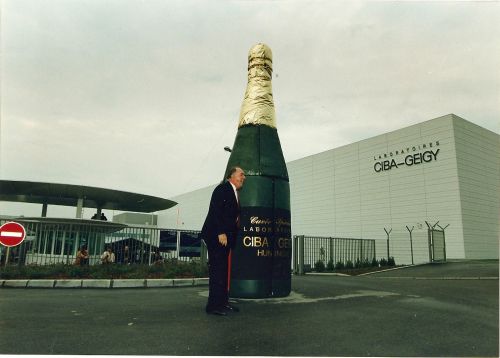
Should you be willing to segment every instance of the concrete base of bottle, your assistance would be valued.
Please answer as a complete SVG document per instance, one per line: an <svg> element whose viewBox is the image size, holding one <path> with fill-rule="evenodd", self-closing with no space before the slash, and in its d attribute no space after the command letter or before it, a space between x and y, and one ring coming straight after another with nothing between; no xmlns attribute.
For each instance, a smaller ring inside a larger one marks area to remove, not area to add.
<svg viewBox="0 0 500 358"><path fill-rule="evenodd" d="M232 298L251 298L253 299L275 297L285 297L289 295L291 291L291 279L286 280L272 280L274 281L266 280L231 280L231 283L229 295Z"/></svg>
<svg viewBox="0 0 500 358"><path fill-rule="evenodd" d="M273 279L272 284L272 297L285 297L289 295L291 291L291 278L287 279L283 279L281 280L275 279Z"/></svg>
<svg viewBox="0 0 500 358"><path fill-rule="evenodd" d="M231 282L229 296L235 298L267 298L271 296L271 280L236 280L232 279Z"/></svg>

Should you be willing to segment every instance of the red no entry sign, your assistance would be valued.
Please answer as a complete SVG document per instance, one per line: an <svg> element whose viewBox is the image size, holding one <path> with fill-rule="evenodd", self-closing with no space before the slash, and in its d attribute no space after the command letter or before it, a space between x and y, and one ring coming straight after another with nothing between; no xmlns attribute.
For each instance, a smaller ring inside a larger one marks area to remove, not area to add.
<svg viewBox="0 0 500 358"><path fill-rule="evenodd" d="M26 235L25 228L21 224L14 222L8 222L0 226L0 244L1 244L7 247L13 247L19 245L24 239Z"/></svg>

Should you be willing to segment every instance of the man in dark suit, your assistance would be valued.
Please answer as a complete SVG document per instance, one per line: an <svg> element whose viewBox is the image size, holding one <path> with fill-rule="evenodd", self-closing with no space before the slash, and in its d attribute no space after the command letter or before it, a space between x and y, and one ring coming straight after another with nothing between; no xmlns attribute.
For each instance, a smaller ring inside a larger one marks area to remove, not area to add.
<svg viewBox="0 0 500 358"><path fill-rule="evenodd" d="M201 235L207 246L209 259L209 296L205 311L210 314L221 315L226 315L226 311L239 311L236 307L229 305L228 298L228 257L230 250L234 247L238 230L240 208L239 207L238 190L242 187L245 179L244 171L238 167L231 168L225 181L217 186L213 191L207 216L202 229Z"/></svg>

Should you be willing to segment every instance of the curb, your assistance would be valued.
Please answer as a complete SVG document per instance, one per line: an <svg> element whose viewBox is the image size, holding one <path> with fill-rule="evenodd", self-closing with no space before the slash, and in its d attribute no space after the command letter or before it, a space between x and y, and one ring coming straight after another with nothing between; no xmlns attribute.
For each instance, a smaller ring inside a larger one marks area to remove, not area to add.
<svg viewBox="0 0 500 358"><path fill-rule="evenodd" d="M82 280L82 288L112 288L112 280L106 280L103 279L99 280Z"/></svg>
<svg viewBox="0 0 500 358"><path fill-rule="evenodd" d="M26 287L29 288L51 288L55 287L55 280L29 280Z"/></svg>
<svg viewBox="0 0 500 358"><path fill-rule="evenodd" d="M82 286L82 280L57 280L54 287L57 288L81 288Z"/></svg>
<svg viewBox="0 0 500 358"><path fill-rule="evenodd" d="M16 288L26 288L28 284L29 280L6 280L1 282L1 287Z"/></svg>
<svg viewBox="0 0 500 358"><path fill-rule="evenodd" d="M356 275L359 276L365 276L379 273L384 272L392 271L396 270L409 268L414 267L427 265L427 263L423 263L421 264L407 265L391 268L383 270L370 272L362 274Z"/></svg>
<svg viewBox="0 0 500 358"><path fill-rule="evenodd" d="M66 279L62 280L0 280L0 288L92 288L102 289L139 288L153 288L176 287L208 286L209 278L190 278L188 279L86 279L70 280Z"/></svg>
<svg viewBox="0 0 500 358"><path fill-rule="evenodd" d="M370 275L379 273L384 272L414 267L420 266L427 265L426 263L421 263L423 264L419 264L409 265L399 266L382 270L374 271L360 274L356 275L352 275L348 274L332 272L307 272L306 275L325 276L332 276L353 277L357 277Z"/></svg>
<svg viewBox="0 0 500 358"><path fill-rule="evenodd" d="M307 272L306 275L311 276L338 276L347 277L351 277L351 275L341 273L323 272Z"/></svg>
<svg viewBox="0 0 500 358"><path fill-rule="evenodd" d="M117 280L112 280L112 288L142 288L147 287L146 284L146 279L115 279Z"/></svg>
<svg viewBox="0 0 500 358"><path fill-rule="evenodd" d="M173 287L174 285L173 279L150 279L146 280L146 287L151 288L152 288Z"/></svg>

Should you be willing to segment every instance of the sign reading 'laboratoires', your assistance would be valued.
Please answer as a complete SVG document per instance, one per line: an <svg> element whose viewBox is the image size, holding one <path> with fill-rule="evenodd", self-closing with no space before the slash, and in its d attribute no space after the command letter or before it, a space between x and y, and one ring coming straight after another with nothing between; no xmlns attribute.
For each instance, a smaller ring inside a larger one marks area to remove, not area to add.
<svg viewBox="0 0 500 358"><path fill-rule="evenodd" d="M438 140L431 142L405 148L387 153L380 154L373 157L375 162L373 167L375 172L381 172L396 169L402 166L412 166L431 162L437 160L440 149L438 148L440 144Z"/></svg>

